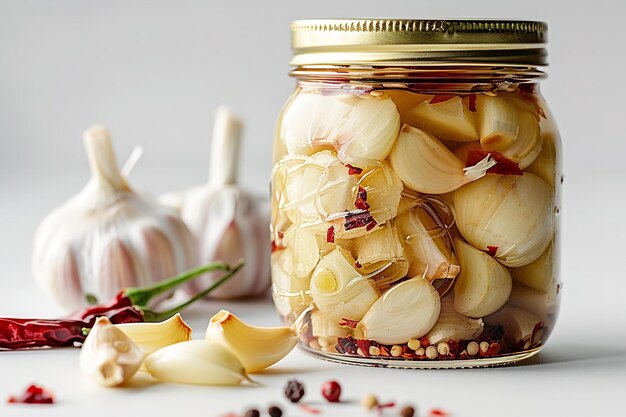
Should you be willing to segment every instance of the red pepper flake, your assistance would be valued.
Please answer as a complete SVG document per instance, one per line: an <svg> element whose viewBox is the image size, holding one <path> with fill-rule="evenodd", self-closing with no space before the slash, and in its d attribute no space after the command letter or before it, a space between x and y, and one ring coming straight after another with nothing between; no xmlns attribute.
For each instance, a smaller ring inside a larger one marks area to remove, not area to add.
<svg viewBox="0 0 626 417"><path fill-rule="evenodd" d="M342 318L342 322L338 323L340 327L356 328L358 321L345 318Z"/></svg>
<svg viewBox="0 0 626 417"><path fill-rule="evenodd" d="M377 224L372 218L372 220L368 225L367 223L366 230L367 231L371 231Z"/></svg>
<svg viewBox="0 0 626 417"><path fill-rule="evenodd" d="M318 409L307 405L305 404L300 404L299 407L301 410L310 414L320 414L321 412L322 411Z"/></svg>
<svg viewBox="0 0 626 417"><path fill-rule="evenodd" d="M470 94L468 97L468 108L470 112L475 112L477 111L476 104L476 94Z"/></svg>
<svg viewBox="0 0 626 417"><path fill-rule="evenodd" d="M493 343L490 343L489 347L486 352L482 353L481 351L481 355L486 357L493 356L497 355L500 352L501 348L500 344L496 342L491 342Z"/></svg>
<svg viewBox="0 0 626 417"><path fill-rule="evenodd" d="M283 239L284 237L284 233L280 231L279 232L278 230L277 235L279 239Z"/></svg>
<svg viewBox="0 0 626 417"><path fill-rule="evenodd" d="M355 268L359 269L362 268L362 264L360 262L356 261L355 264Z"/></svg>
<svg viewBox="0 0 626 417"><path fill-rule="evenodd" d="M361 168L355 167L349 164L344 165L348 168L348 171L349 175L360 175L363 171L363 169Z"/></svg>
<svg viewBox="0 0 626 417"><path fill-rule="evenodd" d="M362 210L367 210L371 207L370 206L367 202L367 192L364 187L360 186L359 187L356 198L355 203L355 207Z"/></svg>
<svg viewBox="0 0 626 417"><path fill-rule="evenodd" d="M436 417L444 417L448 416L448 413L442 409L434 408L435 409L431 409L429 413L429 416Z"/></svg>
<svg viewBox="0 0 626 417"><path fill-rule="evenodd" d="M357 355L357 350L358 348L355 339L351 337L345 337L347 338L339 337L336 346L336 350L341 354Z"/></svg>
<svg viewBox="0 0 626 417"><path fill-rule="evenodd" d="M370 356L369 353L369 349L372 344L369 340L358 339L356 342L358 348L362 351L364 356Z"/></svg>
<svg viewBox="0 0 626 417"><path fill-rule="evenodd" d="M427 337L424 337L420 339L420 343L421 347L426 348L431 345Z"/></svg>
<svg viewBox="0 0 626 417"><path fill-rule="evenodd" d="M329 243L334 243L335 241L335 237L334 226L330 226L327 230L326 237L326 241Z"/></svg>
<svg viewBox="0 0 626 417"><path fill-rule="evenodd" d="M518 164L514 162L497 152L489 151L479 148L472 148L468 150L466 163L466 167L474 166L475 165L489 155L496 161L495 165L486 171L489 174L512 175L523 175L523 171L519 168Z"/></svg>
<svg viewBox="0 0 626 417"><path fill-rule="evenodd" d="M435 95L429 102L429 104L435 104L447 101L456 97L458 96L454 95Z"/></svg>
<svg viewBox="0 0 626 417"><path fill-rule="evenodd" d="M379 346L380 350L380 356L390 356L390 352L388 348L385 346L381 345Z"/></svg>
<svg viewBox="0 0 626 417"><path fill-rule="evenodd" d="M347 213L345 217L344 227L346 231L356 228L368 226L373 223L372 227L367 229L368 231L376 225L375 221L369 212L365 211L366 212L354 213Z"/></svg>
<svg viewBox="0 0 626 417"><path fill-rule="evenodd" d="M273 253L277 251L285 249L285 247L281 245L278 245L275 240L272 240L271 243L271 252Z"/></svg>
<svg viewBox="0 0 626 417"><path fill-rule="evenodd" d="M52 404L55 402L53 393L49 391L42 387L33 384L28 387L22 395L18 396L10 396L8 399L8 403L38 404Z"/></svg>
<svg viewBox="0 0 626 417"><path fill-rule="evenodd" d="M498 246L487 246L487 249L489 249L485 252L494 258L499 248Z"/></svg>

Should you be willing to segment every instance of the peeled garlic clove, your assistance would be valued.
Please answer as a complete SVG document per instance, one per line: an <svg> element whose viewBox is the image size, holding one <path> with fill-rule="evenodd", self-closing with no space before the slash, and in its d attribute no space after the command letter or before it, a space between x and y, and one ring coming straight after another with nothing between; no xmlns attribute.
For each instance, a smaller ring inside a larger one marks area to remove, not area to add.
<svg viewBox="0 0 626 417"><path fill-rule="evenodd" d="M341 94L323 95L312 93L300 93L289 105L283 113L280 136L284 141L290 155L310 155L323 149L334 148L342 163L362 168L373 165L387 157L396 140L400 124L400 116L393 101L385 94L361 97L354 95Z"/></svg>
<svg viewBox="0 0 626 417"><path fill-rule="evenodd" d="M439 225L435 221L423 207L418 206L396 218L396 222L407 250L410 263L408 276L422 276L431 282L436 279L454 279L458 274L460 269L456 258L452 250L446 230Z"/></svg>
<svg viewBox="0 0 626 417"><path fill-rule="evenodd" d="M541 291L555 291L557 286L554 259L552 251L553 246L551 243L541 256L531 263L521 267L509 269L513 279L520 283Z"/></svg>
<svg viewBox="0 0 626 417"><path fill-rule="evenodd" d="M249 380L244 368L237 356L219 343L205 340L192 340L171 345L158 350L145 358L146 369L155 378L163 382L170 382L186 384L207 385L239 385L243 382Z"/></svg>
<svg viewBox="0 0 626 417"><path fill-rule="evenodd" d="M519 111L511 99L503 96L490 96L479 93L476 100L477 116L480 141L483 149L497 151L501 151L507 148L517 139L520 128Z"/></svg>
<svg viewBox="0 0 626 417"><path fill-rule="evenodd" d="M470 142L478 140L478 133L474 119L474 115L464 104L461 97L456 96L447 100L434 103L432 105L430 101L424 101L408 112L406 122L430 133L440 138L457 142Z"/></svg>
<svg viewBox="0 0 626 417"><path fill-rule="evenodd" d="M87 304L85 295L90 294L101 300L111 299L123 288L131 286L144 286L164 279L195 266L195 246L190 232L174 210L156 203L132 190L120 173L115 157L109 133L104 127L95 126L85 131L84 140L92 174L91 179L81 192L48 215L39 226L35 235L32 262L33 274L40 285L50 292L55 299L68 309L76 309Z"/></svg>
<svg viewBox="0 0 626 417"><path fill-rule="evenodd" d="M553 189L555 184L556 170L556 163L557 159L556 154L556 146L560 140L558 134L553 132L542 132L542 147L541 151L531 165L526 170L526 172L536 175L548 183Z"/></svg>
<svg viewBox="0 0 626 417"><path fill-rule="evenodd" d="M398 211L398 207L402 192L403 186L401 179L385 162L381 164L364 171L361 176L355 189L355 208L367 207L367 209L377 224L382 224L396 216ZM361 198L364 194L365 199Z"/></svg>
<svg viewBox="0 0 626 417"><path fill-rule="evenodd" d="M308 294L310 286L310 277L300 278L293 273L293 261L294 257L291 248L286 248L277 251L272 254L271 270L272 274L272 295L275 306L280 315L286 318L287 320L292 321L310 304L311 300L310 295Z"/></svg>
<svg viewBox="0 0 626 417"><path fill-rule="evenodd" d="M539 317L545 319L551 314L555 314L558 310L558 295L556 285L548 291L539 290L522 284L518 282L514 281L510 298L507 304L514 307L519 307L532 312Z"/></svg>
<svg viewBox="0 0 626 417"><path fill-rule="evenodd" d="M456 223L463 237L476 248L487 251L495 251L495 257L506 266L517 267L529 264L540 256L548 246L554 233L554 217L553 213L554 199L553 191L546 182L532 174L524 173L524 175L489 175L456 191L454 195L454 204L456 211Z"/></svg>
<svg viewBox="0 0 626 417"><path fill-rule="evenodd" d="M454 309L459 313L469 317L478 318L488 315L496 311L505 304L511 294L512 280L508 270L488 254L477 249L457 238L455 242L455 249L460 265L460 273L456 280L453 290L454 294Z"/></svg>
<svg viewBox="0 0 626 417"><path fill-rule="evenodd" d="M403 90L385 90L385 94L393 100L400 115L402 120L406 121L409 116L408 113L422 102L431 100L433 95L420 94Z"/></svg>
<svg viewBox="0 0 626 417"><path fill-rule="evenodd" d="M370 276L374 280L375 284L378 289L385 289L392 283L406 276L409 268L409 264L405 255L403 246L396 227L389 224L365 236L354 239L354 249L358 256L357 261L361 267L357 268L362 274Z"/></svg>
<svg viewBox="0 0 626 417"><path fill-rule="evenodd" d="M259 372L281 360L294 348L298 341L298 335L293 328L283 326L273 327L261 327L248 324L242 321L229 311L222 310L211 318L206 333L206 340L218 342L237 356L248 373Z"/></svg>
<svg viewBox="0 0 626 417"><path fill-rule="evenodd" d="M424 131L404 124L401 131L396 144L389 157L391 165L405 185L416 191L428 194L441 194L453 191L485 175L486 171L496 163L488 157L475 166L466 168L464 163L460 160L437 139Z"/></svg>
<svg viewBox="0 0 626 417"><path fill-rule="evenodd" d="M338 323L345 318L352 320L360 320L365 314L371 305L377 300L379 295L372 281L359 273L355 268L355 260L349 252L337 246L336 249L321 259L311 277L311 296L319 311L330 319Z"/></svg>
<svg viewBox="0 0 626 417"><path fill-rule="evenodd" d="M484 325L482 319L476 319L465 316L454 311L452 297L448 296L441 300L441 309L439 317L432 329L424 336L430 345L435 345L440 342L454 340L473 340L479 337L483 331Z"/></svg>
<svg viewBox="0 0 626 417"><path fill-rule="evenodd" d="M329 242L327 234L317 234L316 236L318 249L321 256L325 256L332 251L338 246L351 252L353 251L355 239L348 239L334 238L333 242Z"/></svg>
<svg viewBox="0 0 626 417"><path fill-rule="evenodd" d="M311 314L311 325L312 335L316 337L333 338L344 337L350 334L351 330L348 328L340 326L338 322L318 311L313 311Z"/></svg>
<svg viewBox="0 0 626 417"><path fill-rule="evenodd" d="M149 354L161 348L176 343L191 340L192 334L192 329L182 318L180 313L164 321L157 323L141 322L143 323L127 323L114 325L119 329L147 354Z"/></svg>
<svg viewBox="0 0 626 417"><path fill-rule="evenodd" d="M117 386L129 380L137 371L140 367L144 357L144 352L121 330L115 326L105 317L99 317L90 331L81 348L79 359L81 370L85 376L104 386Z"/></svg>
<svg viewBox="0 0 626 417"><path fill-rule="evenodd" d="M440 312L440 300L438 292L428 281L420 277L416 277L393 286L376 301L357 325L354 331L354 338L372 340L385 345L405 343L412 338L420 338L430 331L436 322Z"/></svg>
<svg viewBox="0 0 626 417"><path fill-rule="evenodd" d="M322 223L328 216L338 213L344 213L352 204L353 190L357 182L356 178L348 173L348 170L331 151L321 151L309 157L285 157L274 167L273 180L276 184L274 188L278 190L285 190L278 197L278 209L285 214L295 225L318 225L324 232L326 228Z"/></svg>
<svg viewBox="0 0 626 417"><path fill-rule="evenodd" d="M497 325L502 326L505 330L503 338L510 348L518 350L522 349L526 349L541 341L537 334L542 326L542 320L530 311L518 307L506 306L495 313L484 318L486 323L493 326Z"/></svg>

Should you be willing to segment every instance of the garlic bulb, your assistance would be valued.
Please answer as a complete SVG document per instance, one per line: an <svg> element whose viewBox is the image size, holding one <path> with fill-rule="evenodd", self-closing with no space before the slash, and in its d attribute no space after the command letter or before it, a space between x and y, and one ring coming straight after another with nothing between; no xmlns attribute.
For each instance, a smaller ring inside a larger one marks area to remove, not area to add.
<svg viewBox="0 0 626 417"><path fill-rule="evenodd" d="M198 243L198 255L200 263L209 263L218 259L228 263L235 263L242 259L246 260L246 266L231 280L211 293L210 297L228 299L261 295L270 287L270 243L268 238L269 210L265 203L240 188L237 183L237 172L241 124L226 107L221 107L217 110L213 135L209 184L192 189L185 197L182 207L181 216L195 236ZM210 273L190 283L188 289L195 294L219 278L219 274Z"/></svg>
<svg viewBox="0 0 626 417"><path fill-rule="evenodd" d="M128 381L137 371L140 367L144 357L144 352L121 330L116 327L105 317L99 317L90 331L81 349L79 360L82 372L88 377L103 386L116 386Z"/></svg>
<svg viewBox="0 0 626 417"><path fill-rule="evenodd" d="M92 175L91 179L81 192L48 215L39 226L35 236L32 260L32 267L35 278L60 304L69 309L75 309L86 304L85 295L90 294L102 300L113 298L121 289L132 286L142 286L165 279L190 268L195 265L195 248L191 234L174 210L156 203L132 191L119 171L108 131L102 127L95 126L85 132L84 139Z"/></svg>
<svg viewBox="0 0 626 417"><path fill-rule="evenodd" d="M363 318L357 325L354 331L354 338L373 340L382 344L397 344L406 343L409 339L422 337L434 326L439 316L441 303L437 290L424 278L416 277L396 285L392 287L372 305Z"/></svg>
<svg viewBox="0 0 626 417"><path fill-rule="evenodd" d="M489 175L463 187L455 192L454 197L458 228L465 239L476 248L486 251L493 251L495 258L506 266L517 267L529 264L540 256L548 246L554 233L554 192L547 183L533 174L525 173L521 175Z"/></svg>

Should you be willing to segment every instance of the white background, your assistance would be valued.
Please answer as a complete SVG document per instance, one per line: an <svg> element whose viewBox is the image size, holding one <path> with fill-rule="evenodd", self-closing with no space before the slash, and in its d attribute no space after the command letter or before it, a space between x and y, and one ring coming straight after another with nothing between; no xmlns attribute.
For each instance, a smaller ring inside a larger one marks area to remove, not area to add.
<svg viewBox="0 0 626 417"><path fill-rule="evenodd" d="M116 391L99 389L84 383L78 371L75 351L0 353L0 415L43 415L42 410L4 405L4 398L33 380L53 387L61 401L45 415L110 415L115 411L183 410L193 415L215 415L228 410L241 411L248 405L263 406L280 397L280 387L294 375L308 383L310 401L319 401L318 383L332 377L342 380L350 400L370 391L401 402L414 401L424 409L437 405L453 411L455 416L598 415L623 411L626 382L626 321L624 264L626 151L625 116L623 3L617 1L573 2L524 1L318 1L314 2L86 1L1 1L0 11L0 316L53 315L61 312L34 286L29 267L32 236L40 218L80 189L87 179L87 165L82 146L82 131L94 122L110 127L121 161L135 145L142 145L146 153L130 179L137 188L154 194L202 183L206 178L213 109L224 102L246 121L240 174L241 184L260 194L266 193L270 167L271 141L275 117L294 84L289 77L289 23L294 19L312 17L488 17L538 19L549 22L549 77L542 88L559 122L564 145L566 179L563 206L563 310L553 337L538 359L525 366L501 369L433 372L379 370L331 365L306 358L296 351L269 374L257 377L264 386L246 389L151 386ZM268 302L234 304L227 306L258 324L277 323ZM222 304L209 302L188 313L200 336L208 319ZM356 404L349 403L340 408L327 408L325 415L360 415Z"/></svg>

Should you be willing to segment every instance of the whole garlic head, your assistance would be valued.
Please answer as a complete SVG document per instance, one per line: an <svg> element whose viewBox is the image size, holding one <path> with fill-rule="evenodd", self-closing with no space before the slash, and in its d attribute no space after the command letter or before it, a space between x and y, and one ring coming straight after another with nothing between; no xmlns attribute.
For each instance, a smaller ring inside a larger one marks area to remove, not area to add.
<svg viewBox="0 0 626 417"><path fill-rule="evenodd" d="M96 126L85 131L84 139L92 175L91 179L79 193L47 216L39 226L35 236L32 260L32 267L35 278L60 304L69 309L77 308L86 304L85 295L91 294L102 300L113 298L122 288L145 285L159 281L195 266L195 246L191 234L175 210L152 201L136 193L129 187L118 168L108 131L104 127Z"/></svg>
<svg viewBox="0 0 626 417"><path fill-rule="evenodd" d="M117 386L129 380L137 371L140 367L144 357L144 352L121 330L117 328L105 317L99 317L87 337L81 349L79 361L82 372L89 378L104 386Z"/></svg>

